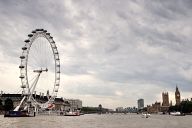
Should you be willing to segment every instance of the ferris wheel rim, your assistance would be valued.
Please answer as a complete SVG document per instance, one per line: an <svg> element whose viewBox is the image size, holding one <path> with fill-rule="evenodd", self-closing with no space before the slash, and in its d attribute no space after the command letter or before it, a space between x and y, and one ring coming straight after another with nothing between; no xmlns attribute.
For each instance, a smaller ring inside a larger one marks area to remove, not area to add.
<svg viewBox="0 0 192 128"><path fill-rule="evenodd" d="M46 39L47 41L47 43L49 43L53 53L55 65L55 77L53 91L50 98L47 100L49 100L53 101L57 96L58 91L60 83L60 60L58 50L55 41L54 42L53 38L50 33L47 32L47 30L41 29L35 29L37 30L33 30L32 33L28 34L28 36L29 38L24 41L26 46L22 47L22 55L20 56L21 62L20 67L19 65L20 71L20 73L21 85L22 83L21 88L29 90L29 86L28 73L28 58L30 49L34 42L34 41L40 37L42 37Z"/></svg>

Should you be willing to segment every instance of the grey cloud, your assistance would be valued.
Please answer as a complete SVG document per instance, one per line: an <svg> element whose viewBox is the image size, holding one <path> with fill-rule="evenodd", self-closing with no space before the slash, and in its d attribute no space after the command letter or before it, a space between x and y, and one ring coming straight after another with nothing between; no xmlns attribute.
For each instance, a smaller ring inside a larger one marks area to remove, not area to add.
<svg viewBox="0 0 192 128"><path fill-rule="evenodd" d="M160 17L158 18L162 18L170 20L176 20L182 18L184 18L190 14L191 13L187 13L192 9L187 5L191 2L187 1L176 1L170 0L172 1L165 1L167 2L163 1L164 2L160 1L154 1L149 3L151 4L145 4L146 8L150 10L150 12L158 16ZM173 3L174 1L174 5Z"/></svg>
<svg viewBox="0 0 192 128"><path fill-rule="evenodd" d="M86 94L98 96L115 96L114 92L119 89L123 93L128 93L123 97L129 98L130 94L137 93L137 97L145 97L153 100L156 98L150 98L149 94L151 86L142 92L143 84L148 84L153 85L154 92L159 93L165 88L174 90L177 83L185 91L191 90L191 80L187 79L180 72L181 69L190 70L191 61L189 61L191 57L191 43L192 39L188 33L192 33L191 26L191 1L146 1L107 1L90 1L86 0L74 1L14 1L8 0L0 2L0 23L1 35L0 40L1 42L0 47L5 57L9 57L16 60L21 53L21 48L23 45L23 41L31 31L37 27L41 27L48 30L53 36L57 44L60 55L62 74L75 78L76 75L88 75L106 83L107 87L96 81L93 86L83 85L86 83L76 83L80 86L75 85L65 89L69 92L80 94ZM130 89L135 83L136 87ZM141 92L135 91L140 90ZM152 50L150 54L150 49ZM127 85L129 83L132 85Z"/></svg>

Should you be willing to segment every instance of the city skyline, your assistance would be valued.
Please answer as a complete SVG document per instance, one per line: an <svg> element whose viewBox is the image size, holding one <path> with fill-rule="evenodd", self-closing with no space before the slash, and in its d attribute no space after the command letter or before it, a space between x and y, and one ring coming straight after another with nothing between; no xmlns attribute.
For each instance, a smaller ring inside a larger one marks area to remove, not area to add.
<svg viewBox="0 0 192 128"><path fill-rule="evenodd" d="M0 28L1 32L0 41L0 70L1 90L7 93L15 93L19 92L21 83L19 77L19 69L21 49L28 34L33 30L37 28L42 28L48 30L52 35L57 45L60 57L61 67L61 80L58 97L81 99L83 102L83 106L97 106L101 103L104 108L115 108L119 106L137 106L137 101L140 97L145 100L145 105L150 104L156 101L162 101L162 92L169 92L169 98L175 105L175 87L178 86L181 94L181 99L192 98L192 44L191 46L192 38L192 16L191 1L176 1L172 0L166 1L126 1L122 0L118 1L105 0L107 1L72 0L65 1L61 0L55 1L39 1L41 0L28 1L20 0L16 1L6 0L7 1L0 0ZM40 92L45 92L48 90L44 87L38 87Z"/></svg>

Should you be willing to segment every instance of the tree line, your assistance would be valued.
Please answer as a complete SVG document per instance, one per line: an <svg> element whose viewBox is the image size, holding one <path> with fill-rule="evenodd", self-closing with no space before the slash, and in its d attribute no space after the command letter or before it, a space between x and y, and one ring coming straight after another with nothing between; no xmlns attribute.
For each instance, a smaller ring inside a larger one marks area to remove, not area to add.
<svg viewBox="0 0 192 128"><path fill-rule="evenodd" d="M99 113L99 114L108 112L108 109L104 108L103 109L101 104L97 107L83 107L81 108L81 112L86 114Z"/></svg>
<svg viewBox="0 0 192 128"><path fill-rule="evenodd" d="M3 105L3 102L0 98L0 111L6 111L13 110L13 106L14 108L12 99L8 98L7 98L4 103Z"/></svg>
<svg viewBox="0 0 192 128"><path fill-rule="evenodd" d="M180 111L181 113L192 114L192 101L186 100L187 101L182 101L179 105L171 106L170 105L169 111L171 112L176 111Z"/></svg>

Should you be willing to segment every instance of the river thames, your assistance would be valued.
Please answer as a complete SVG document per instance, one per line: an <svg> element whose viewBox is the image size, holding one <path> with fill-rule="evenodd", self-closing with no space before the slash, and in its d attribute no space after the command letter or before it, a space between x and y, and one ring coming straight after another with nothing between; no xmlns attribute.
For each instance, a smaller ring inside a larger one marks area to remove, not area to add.
<svg viewBox="0 0 192 128"><path fill-rule="evenodd" d="M161 115L153 115L152 114L150 118L142 118L141 115L133 114L108 114L100 115L94 114L90 114L88 115L76 116L72 117L64 116L41 116L41 115L34 117L30 117L10 118L4 118L3 115L0 115L0 128L188 128L192 126L192 115L181 116Z"/></svg>

